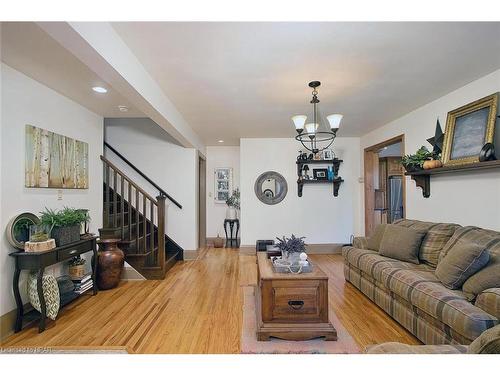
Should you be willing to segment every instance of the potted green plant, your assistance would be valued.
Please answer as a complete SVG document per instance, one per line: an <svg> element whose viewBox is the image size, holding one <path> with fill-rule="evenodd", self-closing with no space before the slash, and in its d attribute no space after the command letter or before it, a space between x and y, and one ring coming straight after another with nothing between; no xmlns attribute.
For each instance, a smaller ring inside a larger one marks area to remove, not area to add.
<svg viewBox="0 0 500 375"><path fill-rule="evenodd" d="M282 239L277 237L276 237L278 241L275 246L281 250L282 255L282 259L290 261L293 264L297 263L300 259L300 255L302 252L306 252L306 243L302 240L306 237L296 237L293 233L290 238L286 238L284 235Z"/></svg>
<svg viewBox="0 0 500 375"><path fill-rule="evenodd" d="M419 171L423 169L423 165L426 160L430 160L433 158L433 154L423 145L415 154L405 155L401 158L401 163L404 167L408 173Z"/></svg>
<svg viewBox="0 0 500 375"><path fill-rule="evenodd" d="M239 188L235 188L229 198L226 201L228 208L226 212L226 218L229 219L236 219L237 217L237 210L240 210L240 193Z"/></svg>
<svg viewBox="0 0 500 375"><path fill-rule="evenodd" d="M64 207L62 210L54 210L45 208L45 211L41 212L41 223L47 225L51 228L50 231L52 237L56 242L56 246L62 246L69 243L79 241L80 239L80 231L81 223L87 223L90 219L87 210Z"/></svg>

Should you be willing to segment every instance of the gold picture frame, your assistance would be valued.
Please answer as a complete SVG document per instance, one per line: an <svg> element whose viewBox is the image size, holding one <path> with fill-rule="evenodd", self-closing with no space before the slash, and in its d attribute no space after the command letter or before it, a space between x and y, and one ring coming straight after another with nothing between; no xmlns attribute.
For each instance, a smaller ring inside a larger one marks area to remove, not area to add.
<svg viewBox="0 0 500 375"><path fill-rule="evenodd" d="M443 147L442 161L444 166L459 165L464 165L479 162L479 153L484 144L493 142L499 97L499 92L493 94L463 106L452 111L448 112Z"/></svg>

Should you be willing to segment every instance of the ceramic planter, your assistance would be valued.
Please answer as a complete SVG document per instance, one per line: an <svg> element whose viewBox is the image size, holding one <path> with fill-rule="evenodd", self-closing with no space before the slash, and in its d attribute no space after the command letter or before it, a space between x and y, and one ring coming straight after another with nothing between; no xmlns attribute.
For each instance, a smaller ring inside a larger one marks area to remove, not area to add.
<svg viewBox="0 0 500 375"><path fill-rule="evenodd" d="M51 236L55 241L58 247L63 246L70 243L80 241L80 224L75 225L66 227L56 227L52 229Z"/></svg>

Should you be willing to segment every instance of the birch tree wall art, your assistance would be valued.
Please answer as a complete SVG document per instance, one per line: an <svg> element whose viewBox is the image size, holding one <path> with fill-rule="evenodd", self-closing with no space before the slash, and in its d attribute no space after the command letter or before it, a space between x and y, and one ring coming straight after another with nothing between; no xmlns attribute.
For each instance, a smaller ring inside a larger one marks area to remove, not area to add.
<svg viewBox="0 0 500 375"><path fill-rule="evenodd" d="M33 188L53 188L88 189L88 143L83 142L30 125L26 125L25 176L25 186Z"/></svg>

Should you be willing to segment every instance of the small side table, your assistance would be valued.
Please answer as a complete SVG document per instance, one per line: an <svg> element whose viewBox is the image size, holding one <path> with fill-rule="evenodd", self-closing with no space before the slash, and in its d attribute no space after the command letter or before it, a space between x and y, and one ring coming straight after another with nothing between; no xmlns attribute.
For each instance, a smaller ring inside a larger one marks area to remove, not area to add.
<svg viewBox="0 0 500 375"><path fill-rule="evenodd" d="M238 247L238 241L237 239L240 226L239 219L225 219L224 222L224 228L226 239L226 246L227 248L228 244L232 247L233 243L237 246L234 247ZM230 237L228 237L227 228L227 224L229 224L230 232ZM234 237L233 236L233 230L235 223L236 225L236 233Z"/></svg>

